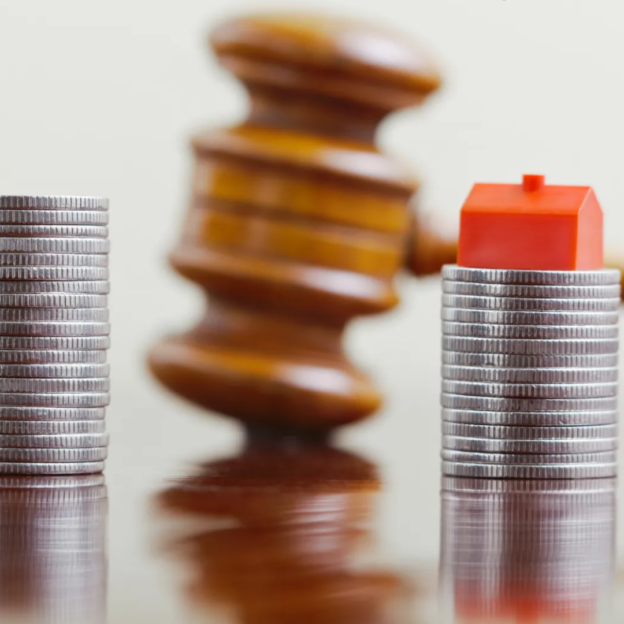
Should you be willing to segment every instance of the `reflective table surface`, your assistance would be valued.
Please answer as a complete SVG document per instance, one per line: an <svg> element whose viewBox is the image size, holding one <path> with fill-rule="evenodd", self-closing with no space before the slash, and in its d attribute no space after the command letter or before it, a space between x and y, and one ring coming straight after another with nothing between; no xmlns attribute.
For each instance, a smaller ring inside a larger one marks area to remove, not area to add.
<svg viewBox="0 0 624 624"><path fill-rule="evenodd" d="M505 481L441 478L435 465L417 479L406 472L388 470L354 444L332 445L290 437L276 440L264 432L246 436L229 435L206 442L209 452L198 454L199 442L174 438L163 456L128 439L113 452L106 476L0 479L0 622L218 622L247 624L489 622L621 622L623 616L616 562L616 481Z"/></svg>

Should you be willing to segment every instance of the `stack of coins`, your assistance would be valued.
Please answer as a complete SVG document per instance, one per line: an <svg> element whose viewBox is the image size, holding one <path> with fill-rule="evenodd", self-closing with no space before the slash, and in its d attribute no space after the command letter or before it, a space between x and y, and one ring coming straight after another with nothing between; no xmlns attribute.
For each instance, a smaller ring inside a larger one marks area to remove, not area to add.
<svg viewBox="0 0 624 624"><path fill-rule="evenodd" d="M92 197L34 197L0 196L0 474L71 474L100 472L103 468L109 442L104 429L105 408L109 399L109 373L106 359L109 337L107 301L108 283L108 201Z"/></svg>
<svg viewBox="0 0 624 624"><path fill-rule="evenodd" d="M580 271L535 271L480 269L446 266L443 271L443 394L443 472L452 476L507 478L590 478L614 476L616 472L616 417L619 285L620 273L614 270Z"/></svg>

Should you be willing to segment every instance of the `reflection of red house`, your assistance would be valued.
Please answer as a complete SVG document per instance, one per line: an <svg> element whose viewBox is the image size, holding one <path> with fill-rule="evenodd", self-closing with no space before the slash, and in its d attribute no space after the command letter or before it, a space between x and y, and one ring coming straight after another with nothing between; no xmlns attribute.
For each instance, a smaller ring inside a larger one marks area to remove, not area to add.
<svg viewBox="0 0 624 624"><path fill-rule="evenodd" d="M475 184L462 209L458 264L465 267L537 270L593 270L603 268L603 214L592 187L562 186L545 186L543 176L524 175L523 184Z"/></svg>

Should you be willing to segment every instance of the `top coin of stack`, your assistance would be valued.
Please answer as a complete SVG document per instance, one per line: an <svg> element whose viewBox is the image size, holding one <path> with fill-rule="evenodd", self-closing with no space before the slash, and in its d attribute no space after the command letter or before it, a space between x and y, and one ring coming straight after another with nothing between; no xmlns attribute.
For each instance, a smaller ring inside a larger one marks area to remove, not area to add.
<svg viewBox="0 0 624 624"><path fill-rule="evenodd" d="M104 428L104 411L109 399L109 374L106 356L109 340L107 297L109 291L108 270L108 200L93 197L0 196L0 474L70 474L98 472L102 470L108 441Z"/></svg>
<svg viewBox="0 0 624 624"><path fill-rule="evenodd" d="M590 188L584 187L545 187L525 178L525 185L492 185L503 210L478 200L479 238L485 232L496 239L480 238L476 252L473 248L476 225L466 218L466 205L462 214L462 233L469 232L462 245L464 263L474 261L487 266L446 266L443 271L443 397L443 469L448 475L473 477L530 478L606 477L615 475L618 327L620 272L593 267L601 253L602 239L595 234L602 226L602 214ZM551 232L554 238L544 254L539 244L541 222L548 230L549 214L545 207L554 205L563 215L581 213L574 227ZM515 241L518 231L522 232L525 210L534 215L533 229L537 232L527 249L527 240ZM499 210L507 220L507 232L489 231L491 214L500 218ZM552 270L552 265L565 267L570 260L581 264L583 270ZM577 245L580 238L586 242L567 257L566 245ZM552 247L565 249L557 259ZM471 194L467 214L476 201ZM530 255L524 261L518 250Z"/></svg>

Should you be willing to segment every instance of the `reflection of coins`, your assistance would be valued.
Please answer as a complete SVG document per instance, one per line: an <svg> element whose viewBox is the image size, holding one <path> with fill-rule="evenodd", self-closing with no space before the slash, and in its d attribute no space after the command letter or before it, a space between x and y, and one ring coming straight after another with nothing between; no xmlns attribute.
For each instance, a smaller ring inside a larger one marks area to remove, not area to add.
<svg viewBox="0 0 624 624"><path fill-rule="evenodd" d="M443 350L473 353L494 353L520 355L586 355L613 354L618 352L618 340L514 340L479 338L469 338L453 336L443 336Z"/></svg>
<svg viewBox="0 0 624 624"><path fill-rule="evenodd" d="M560 340L585 339L616 339L618 335L618 325L579 326L511 325L443 322L442 327L444 335L478 338L513 339L525 340L530 339L556 339Z"/></svg>
<svg viewBox="0 0 624 624"><path fill-rule="evenodd" d="M483 283L464 282L444 280L442 284L443 292L448 294L459 295L514 298L536 298L575 299L592 298L596 299L620 297L620 284L601 286L557 286L535 285L518 285Z"/></svg>
<svg viewBox="0 0 624 624"><path fill-rule="evenodd" d="M560 399L609 397L617 395L617 382L586 384L528 384L506 383L485 383L461 381L443 380L442 389L445 393L460 395L495 397Z"/></svg>
<svg viewBox="0 0 624 624"><path fill-rule="evenodd" d="M513 398L483 397L467 396L443 393L441 397L442 407L451 409L501 412L559 412L572 411L577 412L600 411L617 411L617 399L613 397L578 399Z"/></svg>
<svg viewBox="0 0 624 624"><path fill-rule="evenodd" d="M545 455L554 454L589 454L617 450L617 439L613 437L602 438L552 439L531 439L527 440L517 439L508 439L476 437L466 437L443 435L443 449L469 452L490 453L541 454ZM512 460L511 463L519 463Z"/></svg>
<svg viewBox="0 0 624 624"><path fill-rule="evenodd" d="M532 325L568 326L613 325L617 324L619 317L618 312L570 312L554 311L550 312L528 311L478 310L452 308L444 307L442 311L442 321L485 324Z"/></svg>
<svg viewBox="0 0 624 624"><path fill-rule="evenodd" d="M527 311L612 312L618 309L620 302L620 298L586 299L522 298L513 298L452 295L447 294L442 297L444 307L471 309L500 310Z"/></svg>
<svg viewBox="0 0 624 624"><path fill-rule="evenodd" d="M616 462L604 464L585 464L581 463L571 464L535 465L468 463L463 463L452 461L442 461L442 470L444 475L462 477L496 479L591 479L613 477L617 476L617 466Z"/></svg>
<svg viewBox="0 0 624 624"><path fill-rule="evenodd" d="M443 460L464 463L480 463L510 465L540 465L563 464L588 464L592 463L599 464L615 463L617 459L617 453L613 451L594 453L574 453L566 454L560 453L538 454L505 453L483 452L471 452L455 450L443 449L441 455Z"/></svg>
<svg viewBox="0 0 624 624"><path fill-rule="evenodd" d="M614 382L618 379L618 367L604 368L499 368L489 367L453 366L443 365L442 370L442 375L445 380L452 380L474 382L517 383L542 384L564 384L577 383L586 384Z"/></svg>
<svg viewBox="0 0 624 624"><path fill-rule="evenodd" d="M617 436L617 425L613 424L597 426L546 426L542 427L520 426L489 426L448 422L443 422L442 435L475 438L510 440L514 439L521 440L567 440L613 438Z"/></svg>
<svg viewBox="0 0 624 624"><path fill-rule="evenodd" d="M107 433L97 433L95 434L54 434L50 435L46 434L41 435L25 434L0 434L0 452L4 452L7 449L17 448L36 449L71 449L78 450L107 447L109 439ZM58 460L61 461L84 461L76 459L74 460Z"/></svg>
<svg viewBox="0 0 624 624"><path fill-rule="evenodd" d="M618 423L618 414L617 410L609 411L577 411L529 412L513 411L509 412L501 411L487 411L452 409L442 409L442 421L476 425L485 425L518 427L523 426L536 428L557 426L572 427L583 427L591 425L602 425Z"/></svg>
<svg viewBox="0 0 624 624"><path fill-rule="evenodd" d="M558 355L532 355L458 352L444 350L442 356L443 364L462 366L508 368L524 368L528 369L539 368L607 368L618 367L618 354Z"/></svg>
<svg viewBox="0 0 624 624"><path fill-rule="evenodd" d="M104 461L82 462L50 463L16 462L0 462L0 473L4 474L25 475L57 475L80 474L88 474L102 472L104 465Z"/></svg>
<svg viewBox="0 0 624 624"><path fill-rule="evenodd" d="M442 273L443 279L469 282L503 284L552 285L605 285L620 284L620 271L613 269L603 269L591 271L544 271L497 269L484 269L461 267L454 265L443 266Z"/></svg>

